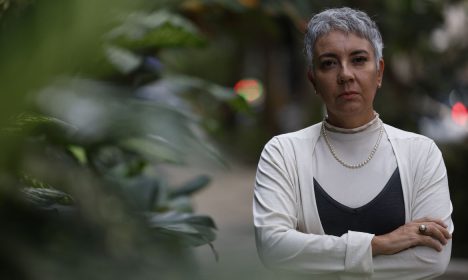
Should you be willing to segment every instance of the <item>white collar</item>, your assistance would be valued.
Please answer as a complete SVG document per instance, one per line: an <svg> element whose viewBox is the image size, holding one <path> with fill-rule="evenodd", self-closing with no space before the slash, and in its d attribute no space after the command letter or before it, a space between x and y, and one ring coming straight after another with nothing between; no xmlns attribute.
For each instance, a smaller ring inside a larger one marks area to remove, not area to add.
<svg viewBox="0 0 468 280"><path fill-rule="evenodd" d="M328 118L326 117L324 121L325 128L329 131L341 133L346 134L352 134L362 132L376 124L380 123L380 119L378 113L374 111L374 117L372 120L365 124L356 128L349 128L351 129L338 127L333 125L328 122Z"/></svg>

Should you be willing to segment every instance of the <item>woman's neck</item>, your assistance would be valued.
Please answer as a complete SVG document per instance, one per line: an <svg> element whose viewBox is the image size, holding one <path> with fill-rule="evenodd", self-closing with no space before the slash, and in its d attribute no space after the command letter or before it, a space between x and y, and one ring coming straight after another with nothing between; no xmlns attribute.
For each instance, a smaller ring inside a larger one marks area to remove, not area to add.
<svg viewBox="0 0 468 280"><path fill-rule="evenodd" d="M376 115L379 115L374 111L373 111L369 113L371 114L366 114L365 116L353 117L339 117L332 114L329 114L326 119L328 123L336 127L342 128L349 129L357 128L363 126L368 123L375 119Z"/></svg>
<svg viewBox="0 0 468 280"><path fill-rule="evenodd" d="M353 134L365 131L369 131L378 129L381 125L381 121L379 117L379 114L375 112L374 117L372 120L365 124L361 126L353 128L344 128L335 126L328 121L328 119L325 119L324 124L325 129L332 132L336 132L344 134Z"/></svg>

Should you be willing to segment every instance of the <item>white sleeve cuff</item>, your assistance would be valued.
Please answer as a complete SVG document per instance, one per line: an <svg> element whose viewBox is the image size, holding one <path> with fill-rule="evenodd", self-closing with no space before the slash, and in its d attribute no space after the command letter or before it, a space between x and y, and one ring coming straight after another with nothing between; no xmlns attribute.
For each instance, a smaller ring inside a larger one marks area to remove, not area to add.
<svg viewBox="0 0 468 280"><path fill-rule="evenodd" d="M348 236L346 253L345 260L345 271L350 273L363 274L372 274L373 272L372 248L371 244L372 238L375 236L372 234L352 231L348 231L347 237Z"/></svg>

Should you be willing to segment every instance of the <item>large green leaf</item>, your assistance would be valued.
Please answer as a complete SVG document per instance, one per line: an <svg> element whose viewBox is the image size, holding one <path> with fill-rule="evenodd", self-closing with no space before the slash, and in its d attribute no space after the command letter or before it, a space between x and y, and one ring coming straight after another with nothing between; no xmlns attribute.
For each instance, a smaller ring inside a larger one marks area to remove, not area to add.
<svg viewBox="0 0 468 280"><path fill-rule="evenodd" d="M164 10L160 10L150 14L142 12L131 14L122 25L112 30L107 37L111 42L120 46L132 49L137 49L159 47L170 47L193 46L198 46L204 43L204 39L193 24L189 21L182 17Z"/></svg>
<svg viewBox="0 0 468 280"><path fill-rule="evenodd" d="M248 104L245 100L235 93L233 89L221 86L202 79L181 75L166 75L157 81L143 87L137 91L137 95L146 99L164 103L172 106L176 106L180 108L189 108L188 104L186 104L180 99L187 100L192 100L192 103L203 103L198 105L202 107L212 107L215 105L219 105L221 102L229 105L235 111L250 113L250 108ZM197 96L201 96L205 98L197 98ZM218 103L214 103L213 101L218 101Z"/></svg>
<svg viewBox="0 0 468 280"><path fill-rule="evenodd" d="M150 226L160 233L169 235L177 238L187 245L196 246L207 244L213 241L216 237L214 230L216 228L214 222L210 217L185 213L172 212L168 212L163 214L148 214L149 222Z"/></svg>
<svg viewBox="0 0 468 280"><path fill-rule="evenodd" d="M165 213L149 213L148 216L150 224L154 226L160 226L169 224L180 223L186 223L214 228L216 228L215 224L212 218L208 216L202 215L198 215L187 213L181 213L173 211L170 211Z"/></svg>
<svg viewBox="0 0 468 280"><path fill-rule="evenodd" d="M24 198L28 201L36 205L44 207L45 206L49 206L55 204L68 205L73 203L71 196L61 191L55 189L45 188L35 188L28 187L21 189Z"/></svg>
<svg viewBox="0 0 468 280"><path fill-rule="evenodd" d="M131 89L121 88L100 82L82 79L74 79L59 82L42 90L37 99L40 109L47 114L64 121L76 129L72 139L76 141L95 142L114 141L119 139L151 134L160 135L175 142L183 134L189 138L195 136L187 124L197 122L197 117L189 111L155 102L151 103L133 98Z"/></svg>
<svg viewBox="0 0 468 280"><path fill-rule="evenodd" d="M211 179L209 176L205 175L200 175L179 187L174 189L170 192L170 198L175 198L181 196L188 196L204 188L210 183Z"/></svg>
<svg viewBox="0 0 468 280"><path fill-rule="evenodd" d="M188 158L211 160L223 164L222 158L214 148L205 140L199 124L199 117L188 107L179 106L185 102L180 96L167 92L158 99L149 101L133 98L131 90L117 87L101 82L79 79L74 79L58 83L43 90L38 97L38 102L41 110L47 114L65 121L72 129L62 134L69 135L68 144L90 146L116 144L144 156L147 160L180 163L188 162ZM164 95L173 97L174 102L165 102Z"/></svg>
<svg viewBox="0 0 468 280"><path fill-rule="evenodd" d="M2 128L2 131L16 133L28 132L32 129L34 129L40 126L40 127L44 128L44 126L57 129L66 129L73 130L74 128L72 125L61 120L56 118L35 113L28 113L24 112L12 118L8 126Z"/></svg>
<svg viewBox="0 0 468 280"><path fill-rule="evenodd" d="M231 89L220 86L198 78L180 75L167 75L161 79L145 87L141 90L141 94L150 99L156 99L167 91L171 92L171 94L182 95L187 95L199 92L204 92L210 94L215 100L222 101L226 101L238 98L234 91Z"/></svg>
<svg viewBox="0 0 468 280"><path fill-rule="evenodd" d="M173 144L170 142L159 137L153 137L149 136L147 137L131 138L125 139L120 142L120 145L126 149L136 152L141 155L145 158L151 161L164 162L174 163L181 164L184 162L184 158L185 154L183 148Z"/></svg>

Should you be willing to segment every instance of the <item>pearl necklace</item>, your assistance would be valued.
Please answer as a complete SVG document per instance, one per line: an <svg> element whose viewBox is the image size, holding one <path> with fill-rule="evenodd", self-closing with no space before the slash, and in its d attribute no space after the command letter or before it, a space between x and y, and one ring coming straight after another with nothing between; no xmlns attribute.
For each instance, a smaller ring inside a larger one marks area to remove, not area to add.
<svg viewBox="0 0 468 280"><path fill-rule="evenodd" d="M322 134L324 137L326 143L333 157L342 165L347 168L353 169L357 169L362 167L365 165L372 159L378 148L383 134L383 127L382 123L380 123L380 127L378 139L366 160L357 164L349 164L340 159L337 155L334 148L330 142L326 133L326 131L324 123L325 121L322 122L321 130Z"/></svg>

